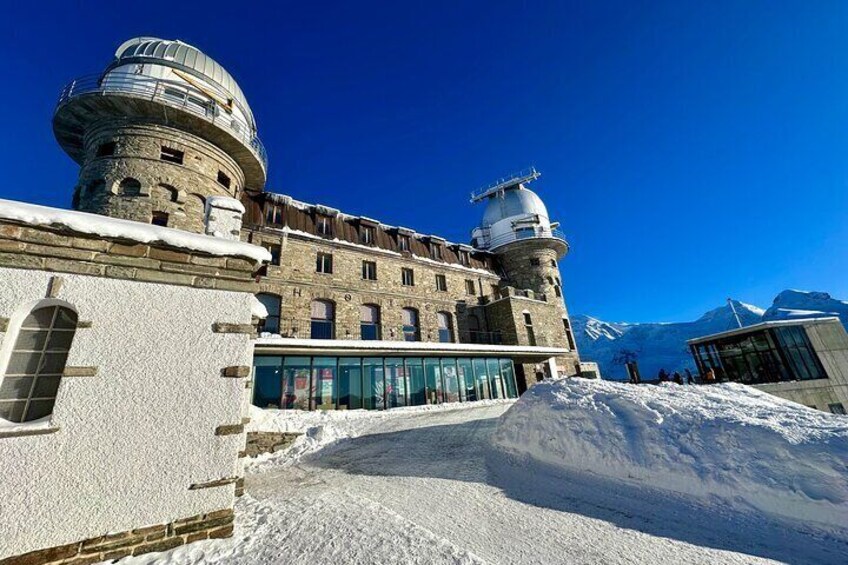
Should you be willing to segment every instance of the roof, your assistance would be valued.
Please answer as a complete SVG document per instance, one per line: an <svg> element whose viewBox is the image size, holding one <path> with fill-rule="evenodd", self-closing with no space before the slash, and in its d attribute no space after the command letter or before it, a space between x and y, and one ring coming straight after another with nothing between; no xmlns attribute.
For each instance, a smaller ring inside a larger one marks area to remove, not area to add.
<svg viewBox="0 0 848 565"><path fill-rule="evenodd" d="M776 320L763 322L756 324L713 334L688 340L687 344L692 345L732 336L741 335L773 327L800 326L823 323L841 323L839 317L818 317L816 318L807 318L784 320Z"/></svg>
<svg viewBox="0 0 848 565"><path fill-rule="evenodd" d="M107 238L127 240L152 245L157 243L174 248L185 249L218 256L247 257L257 263L271 261L270 253L262 247L239 241L235 241L158 226L82 212L66 210L0 199L0 219L31 225L61 227L70 231Z"/></svg>
<svg viewBox="0 0 848 565"><path fill-rule="evenodd" d="M152 62L184 71L213 83L229 94L245 113L251 127L255 130L256 126L254 118L243 92L232 76L216 61L195 47L178 40L168 40L152 37L138 37L127 40L119 46L115 53L115 60L107 67L106 72L123 65L136 62Z"/></svg>
<svg viewBox="0 0 848 565"><path fill-rule="evenodd" d="M534 192L519 185L520 186L505 190L489 197L481 225L485 227L490 226L506 218L518 217L530 215L538 215L548 219L548 212L543 202Z"/></svg>

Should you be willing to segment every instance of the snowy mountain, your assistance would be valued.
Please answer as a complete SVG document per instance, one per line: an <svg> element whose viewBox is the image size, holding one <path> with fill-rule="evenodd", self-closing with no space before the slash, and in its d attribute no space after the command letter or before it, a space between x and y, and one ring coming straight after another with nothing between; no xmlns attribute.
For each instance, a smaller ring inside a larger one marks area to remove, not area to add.
<svg viewBox="0 0 848 565"><path fill-rule="evenodd" d="M686 340L736 328L737 324L729 306L725 305L709 311L695 321L668 323L610 323L589 316L575 315L572 320L581 356L586 360L599 362L603 377L609 379L626 379L625 362L634 360L638 362L642 379L654 379L662 368L671 373L689 368L694 371L695 367L686 344ZM828 293L787 290L780 293L767 310L735 300L734 305L744 326L770 320L830 316L838 316L848 328L848 302L833 299Z"/></svg>

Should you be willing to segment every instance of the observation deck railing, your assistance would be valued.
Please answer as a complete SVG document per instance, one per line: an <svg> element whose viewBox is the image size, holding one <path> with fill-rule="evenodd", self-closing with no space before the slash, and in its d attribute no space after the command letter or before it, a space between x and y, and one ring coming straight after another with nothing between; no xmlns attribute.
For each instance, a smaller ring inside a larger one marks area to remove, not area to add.
<svg viewBox="0 0 848 565"><path fill-rule="evenodd" d="M201 90L185 83L141 75L117 73L111 73L104 75L89 75L77 78L64 87L59 98L57 109L73 98L84 95L98 94L105 95L117 94L154 101L192 113L203 118L228 132L250 149L262 164L263 170L267 171L267 154L263 144L256 135L253 127L244 120L222 109L222 105Z"/></svg>
<svg viewBox="0 0 848 565"><path fill-rule="evenodd" d="M535 228L524 228L504 233L494 237L487 237L488 233L484 230L483 237L483 243L487 245L486 249L493 249L512 242L527 239L556 239L568 244L565 235L560 229L548 229L537 227Z"/></svg>

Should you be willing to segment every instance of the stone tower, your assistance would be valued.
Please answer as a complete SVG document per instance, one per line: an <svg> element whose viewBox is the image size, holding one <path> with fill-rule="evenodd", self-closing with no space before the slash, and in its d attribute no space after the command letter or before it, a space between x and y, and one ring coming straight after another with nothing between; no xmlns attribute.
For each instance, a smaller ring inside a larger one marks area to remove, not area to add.
<svg viewBox="0 0 848 565"><path fill-rule="evenodd" d="M559 261L567 254L569 247L556 222L551 222L546 206L534 192L528 189L525 185L541 176L534 168L500 181L472 196L472 202L486 202L486 207L481 225L472 231L472 243L474 247L492 252L496 257L506 284L520 291L532 290L532 297L546 302L555 311L535 309L532 317L526 319L537 325L544 325L544 331L549 335L562 336L551 344L566 347L572 354L560 361L578 372L579 360L563 295ZM539 319L539 312L545 312L543 319Z"/></svg>
<svg viewBox="0 0 848 565"><path fill-rule="evenodd" d="M118 46L114 59L101 74L76 79L63 90L53 118L54 133L60 145L81 167L72 205L78 210L202 233L209 208L230 198L238 199L244 189L262 190L266 179L267 160L264 148L257 136L256 123L246 99L232 76L215 61L194 47L183 42L140 36Z"/></svg>

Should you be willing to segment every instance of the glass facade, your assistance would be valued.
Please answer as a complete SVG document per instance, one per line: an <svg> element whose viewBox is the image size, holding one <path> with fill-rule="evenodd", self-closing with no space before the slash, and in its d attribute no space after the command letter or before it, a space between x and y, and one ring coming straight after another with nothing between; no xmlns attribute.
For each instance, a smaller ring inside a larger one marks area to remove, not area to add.
<svg viewBox="0 0 848 565"><path fill-rule="evenodd" d="M802 326L779 326L726 337L692 345L691 350L702 376L711 368L717 380L741 382L747 384L758 384L785 381L823 379L827 376Z"/></svg>
<svg viewBox="0 0 848 565"><path fill-rule="evenodd" d="M507 358L403 357L373 357L289 356L257 355L254 359L253 405L263 408L312 410L319 409L361 409L378 410L386 408L478 400L492 398L517 398L517 391L513 361Z"/></svg>

